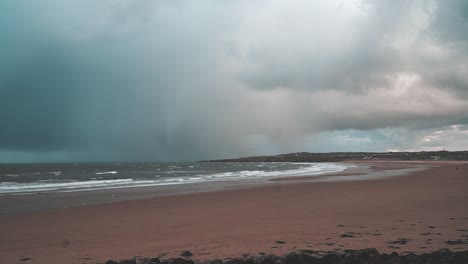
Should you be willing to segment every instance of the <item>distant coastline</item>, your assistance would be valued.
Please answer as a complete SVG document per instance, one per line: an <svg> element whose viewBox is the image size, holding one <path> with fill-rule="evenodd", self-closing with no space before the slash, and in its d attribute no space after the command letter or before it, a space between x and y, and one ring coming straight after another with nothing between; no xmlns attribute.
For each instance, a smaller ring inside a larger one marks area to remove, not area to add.
<svg viewBox="0 0 468 264"><path fill-rule="evenodd" d="M447 151L444 150L440 151L431 151L409 152L342 152L320 153L301 152L275 155L271 156L255 156L227 159L209 160L205 160L201 162L325 162L356 161L377 160L400 161L468 161L468 151Z"/></svg>

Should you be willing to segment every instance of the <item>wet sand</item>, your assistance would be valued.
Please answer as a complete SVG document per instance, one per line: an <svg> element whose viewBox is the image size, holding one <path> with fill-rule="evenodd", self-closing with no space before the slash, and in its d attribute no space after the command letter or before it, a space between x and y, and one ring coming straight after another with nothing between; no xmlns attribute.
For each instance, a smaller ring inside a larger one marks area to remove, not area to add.
<svg viewBox="0 0 468 264"><path fill-rule="evenodd" d="M38 212L15 214L0 216L0 255L3 263L102 263L109 259L130 258L134 256L163 257L178 256L182 250L192 251L194 260L236 257L246 254L272 253L279 254L302 249L321 250L325 251L374 247L383 252L429 252L445 247L454 250L468 250L468 162L435 162L429 163L385 162L364 164L369 168L365 173L371 178L376 177L380 180L362 180L358 171L349 170L333 177L358 177L350 181L329 181L311 178L277 181L222 190L197 192L188 194L168 195L152 198L114 202ZM409 168L419 169L402 176L378 178L381 173L404 171ZM22 258L31 258L26 262L18 261ZM49 201L55 196L48 196Z"/></svg>

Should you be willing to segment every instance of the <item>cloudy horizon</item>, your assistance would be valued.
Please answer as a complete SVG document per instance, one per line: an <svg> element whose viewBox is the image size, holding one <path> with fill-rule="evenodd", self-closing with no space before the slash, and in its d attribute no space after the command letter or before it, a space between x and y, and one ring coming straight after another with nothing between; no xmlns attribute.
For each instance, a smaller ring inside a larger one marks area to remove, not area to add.
<svg viewBox="0 0 468 264"><path fill-rule="evenodd" d="M468 150L468 1L458 0L385 1L381 0L291 1L124 1L59 0L28 1L5 0L0 3L0 31L2 38L0 49L0 162L157 161L183 161L277 154L290 152Z"/></svg>

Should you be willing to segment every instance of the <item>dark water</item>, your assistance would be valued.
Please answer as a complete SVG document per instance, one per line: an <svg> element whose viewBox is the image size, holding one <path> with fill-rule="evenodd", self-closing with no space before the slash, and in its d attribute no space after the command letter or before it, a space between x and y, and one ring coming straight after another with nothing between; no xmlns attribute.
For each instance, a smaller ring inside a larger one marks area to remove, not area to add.
<svg viewBox="0 0 468 264"><path fill-rule="evenodd" d="M145 186L168 185L230 180L265 177L279 177L301 175L310 175L341 171L346 167L342 164L322 163L290 163L286 162L276 163L203 163L196 162L192 163L117 163L95 164L0 164L0 194L14 194L59 191L76 191L131 187Z"/></svg>

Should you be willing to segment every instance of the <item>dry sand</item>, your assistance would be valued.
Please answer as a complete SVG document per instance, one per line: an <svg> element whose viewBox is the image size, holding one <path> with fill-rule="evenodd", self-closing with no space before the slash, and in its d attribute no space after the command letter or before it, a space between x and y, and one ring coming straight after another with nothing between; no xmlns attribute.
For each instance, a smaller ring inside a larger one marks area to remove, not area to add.
<svg viewBox="0 0 468 264"><path fill-rule="evenodd" d="M375 180L332 182L309 182L306 177L299 180L271 182L265 186L152 198L39 212L0 216L0 263L101 263L108 259L130 258L134 256L178 256L183 249L194 253L193 260L236 257L246 253L255 254L262 252L280 254L299 249L324 250L356 249L374 247L383 252L428 252L446 247L452 250L468 250L468 244L448 245L446 241L451 240L468 241L468 162L405 163L401 162L375 162L368 165L375 173L417 166L427 166L427 170L415 172L408 175ZM347 172L338 177L351 177L356 172ZM26 257L31 259L24 262L18 260Z"/></svg>

